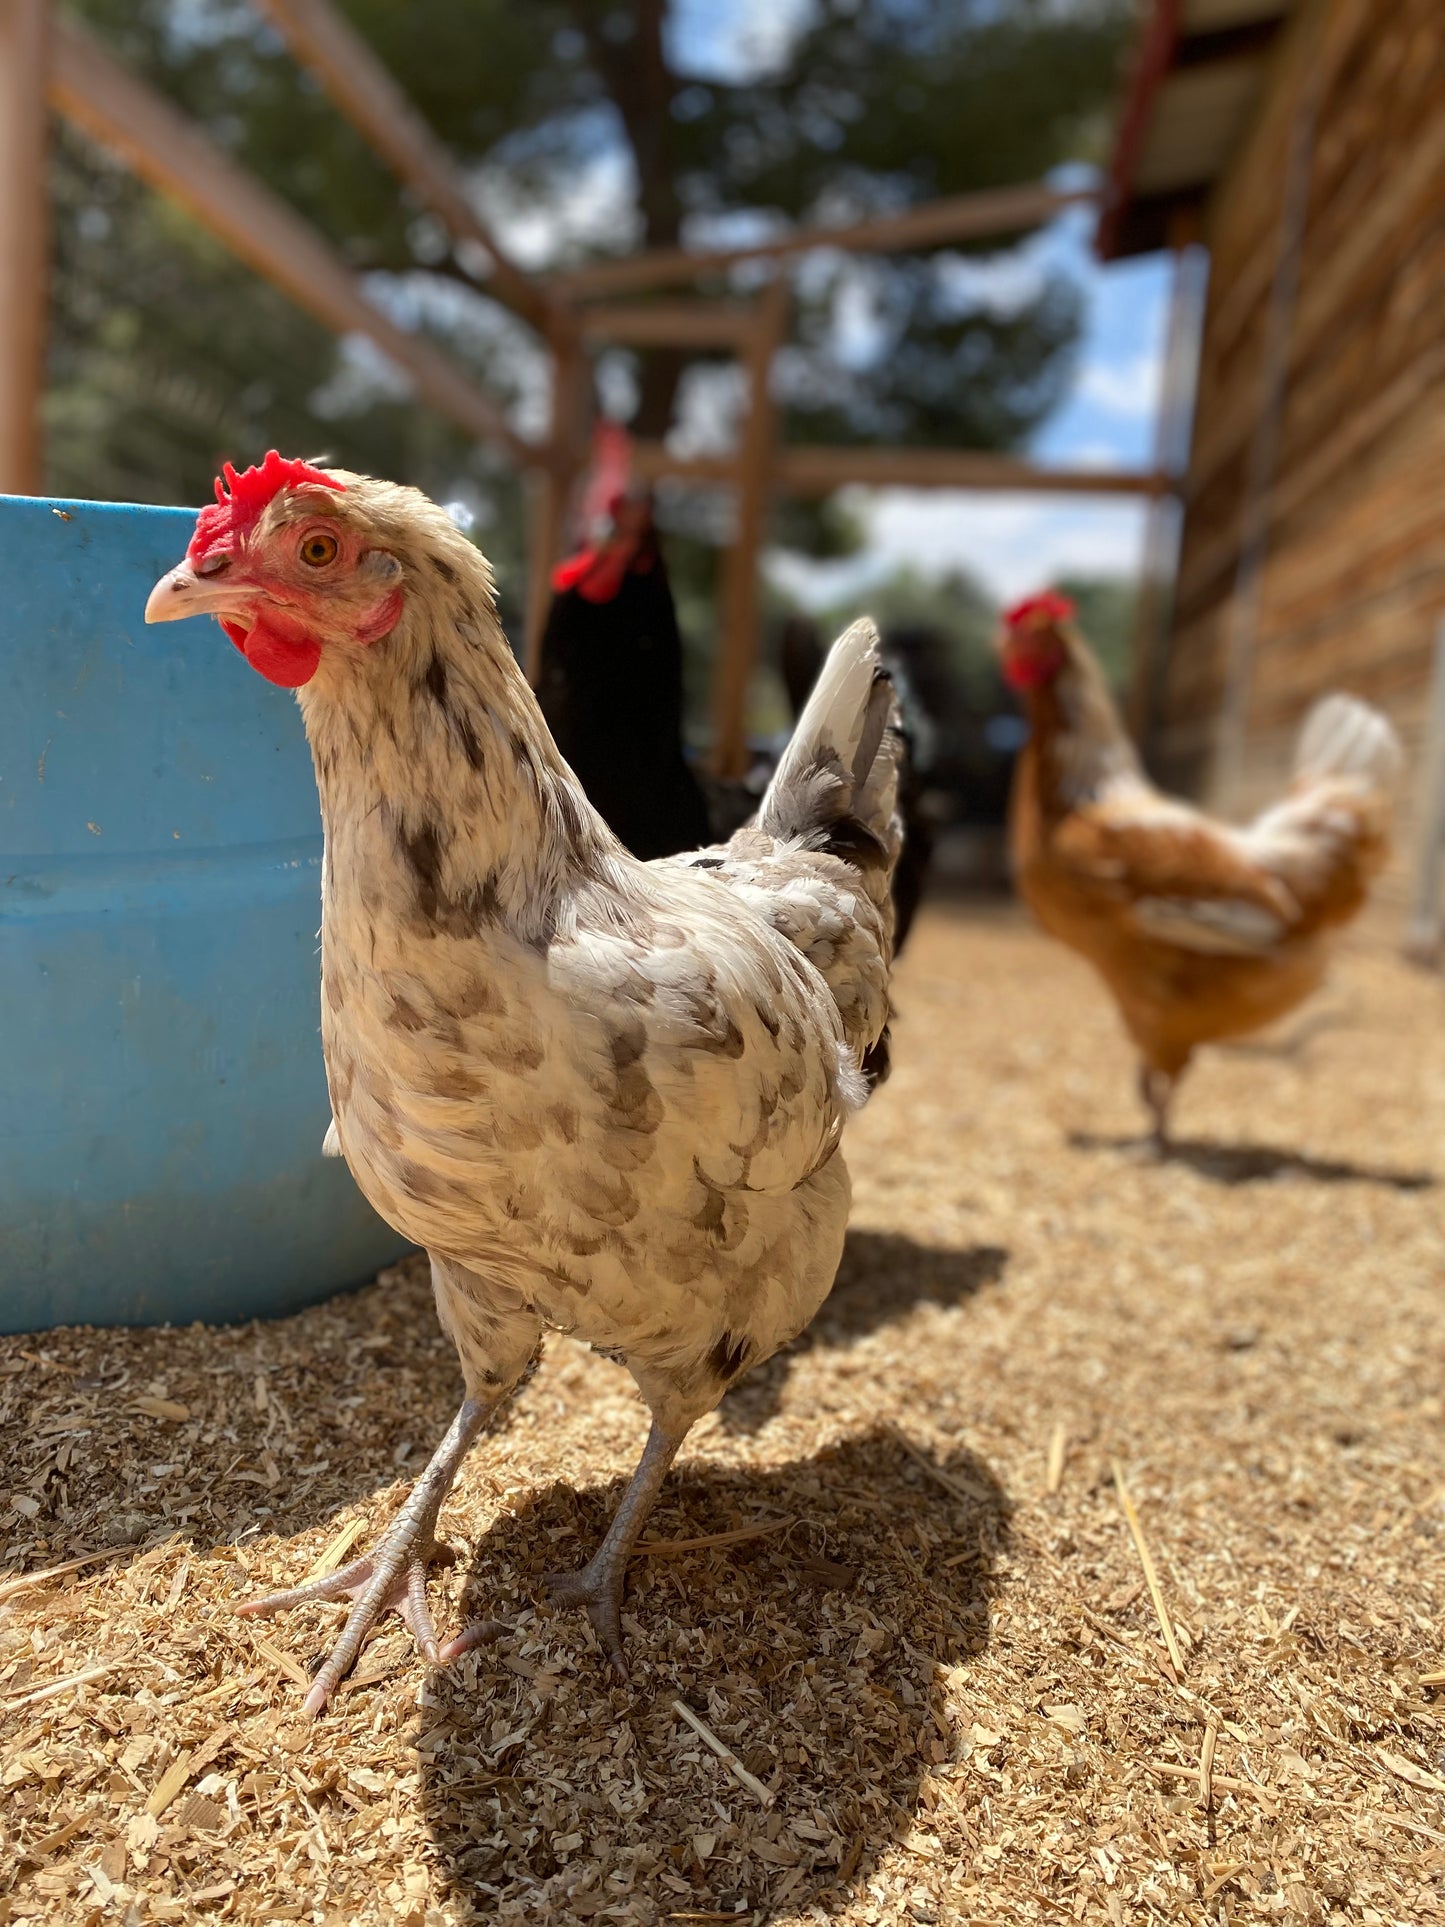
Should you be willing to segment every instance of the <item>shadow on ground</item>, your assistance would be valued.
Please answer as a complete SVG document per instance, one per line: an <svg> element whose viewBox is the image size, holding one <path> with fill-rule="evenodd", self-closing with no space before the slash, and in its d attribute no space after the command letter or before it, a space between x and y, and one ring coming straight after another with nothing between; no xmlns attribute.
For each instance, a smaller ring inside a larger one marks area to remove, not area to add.
<svg viewBox="0 0 1445 1927"><path fill-rule="evenodd" d="M698 1539L754 1522L784 1522L777 1531L733 1546L635 1559L625 1617L632 1677L625 1687L612 1679L583 1616L542 1606L521 1613L506 1636L433 1681L418 1740L422 1796L444 1884L476 1913L564 1922L612 1912L628 1921L841 1906L918 1814L920 1782L947 1754L944 1674L984 1650L996 1561L1008 1538L1008 1503L990 1471L969 1453L953 1455L944 1469L971 1497L956 1497L929 1481L887 1437L867 1436L765 1472L682 1461L648 1527L652 1539ZM487 1617L516 1585L540 1602L544 1573L580 1564L600 1537L624 1487L620 1479L579 1493L559 1483L527 1499L480 1541L467 1585L467 1612ZM771 1808L744 1789L674 1710L683 1699L776 1796Z"/></svg>
<svg viewBox="0 0 1445 1927"><path fill-rule="evenodd" d="M755 1369L728 1393L718 1411L723 1428L735 1434L755 1433L776 1414L796 1358L813 1347L846 1348L912 1311L922 1302L951 1308L1001 1280L1010 1254L999 1246L975 1246L963 1250L930 1247L893 1233L850 1230L834 1288L810 1326L787 1349Z"/></svg>
<svg viewBox="0 0 1445 1927"><path fill-rule="evenodd" d="M16 1530L7 1549L16 1570L87 1552L118 1568L173 1537L207 1550L264 1536L293 1537L392 1487L398 1505L455 1412L463 1390L454 1348L437 1325L425 1260L413 1258L385 1273L377 1283L285 1319L232 1327L61 1333L8 1341L0 1354L0 1492L16 1490L35 1502L33 1549ZM815 1346L848 1347L924 1302L954 1306L1001 1278L1009 1254L1001 1248L933 1249L892 1233L850 1232L836 1283L814 1322L788 1351L751 1372L725 1399L718 1415L728 1432L750 1435L776 1412L795 1356ZM83 1421L84 1451L57 1453L55 1440ZM490 1430L506 1431L519 1408L514 1399L500 1411ZM83 1349L87 1370L81 1375L67 1361ZM182 1419L146 1412L155 1399Z"/></svg>
<svg viewBox="0 0 1445 1927"><path fill-rule="evenodd" d="M1366 1166L1349 1161L1318 1158L1299 1151L1262 1145L1230 1145L1207 1140L1172 1139L1165 1151L1156 1154L1156 1162L1181 1164L1212 1181L1230 1185L1294 1178L1324 1183L1365 1183L1407 1192L1431 1189L1438 1181L1432 1172ZM1153 1140L1146 1136L1109 1135L1078 1131L1069 1133L1067 1141L1072 1150L1140 1153L1152 1149Z"/></svg>
<svg viewBox="0 0 1445 1927"><path fill-rule="evenodd" d="M417 1725L382 1741L379 1756L417 1769L398 1797L420 1803L437 1875L464 1919L660 1921L670 1914L840 1907L913 1824L928 1831L928 1775L951 1756L950 1672L985 1650L996 1571L1009 1538L1008 1502L988 1467L962 1450L941 1463L946 1489L889 1437L867 1434L767 1469L682 1458L647 1529L651 1540L691 1540L762 1524L763 1536L636 1559L625 1617L634 1676L626 1687L610 1676L585 1617L540 1606L543 1574L581 1563L603 1534L624 1480L513 1489L472 1553L460 1614L504 1618L508 1631L448 1672L425 1679L405 1633L388 1629L362 1663L353 1708L370 1714L370 1686L402 1667L417 1679ZM22 1515L35 1540L9 1544L16 1564L41 1564L111 1543L96 1570L121 1569L173 1542L201 1551L327 1528L338 1509L377 1495L377 1519L389 1515L454 1409L456 1366L417 1269L403 1267L377 1285L284 1322L218 1331L56 1333L11 1345L0 1384L12 1421L0 1439L0 1468L33 1504ZM113 1638L144 1625L178 1685L177 1746L217 1729L216 1691L245 1730L276 1684L243 1673L251 1637L233 1639L223 1606L255 1583L208 1562L185 1596L189 1603L160 1634L148 1585L117 1587ZM859 1234L814 1341L847 1343L930 1296L952 1304L1001 1272L1003 1253L927 1253L903 1240ZM361 1859L332 1864L325 1878L334 1918L374 1918L376 1871ZM675 1712L682 1699L776 1795L770 1806L749 1793ZM357 1805L354 1783L321 1756L309 1795L329 1809ZM266 1580L298 1578L320 1547L273 1544ZM151 1677L134 1656L136 1687Z"/></svg>

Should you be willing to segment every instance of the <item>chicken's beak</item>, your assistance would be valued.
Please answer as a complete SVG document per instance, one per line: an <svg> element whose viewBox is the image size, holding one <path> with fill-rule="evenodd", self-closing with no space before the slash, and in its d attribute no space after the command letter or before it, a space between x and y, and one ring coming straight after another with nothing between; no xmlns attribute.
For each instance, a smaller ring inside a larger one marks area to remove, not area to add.
<svg viewBox="0 0 1445 1927"><path fill-rule="evenodd" d="M184 561L160 578L150 593L143 613L146 623L158 623L207 614L235 619L248 614L255 596L223 573L212 579L199 578L190 563Z"/></svg>

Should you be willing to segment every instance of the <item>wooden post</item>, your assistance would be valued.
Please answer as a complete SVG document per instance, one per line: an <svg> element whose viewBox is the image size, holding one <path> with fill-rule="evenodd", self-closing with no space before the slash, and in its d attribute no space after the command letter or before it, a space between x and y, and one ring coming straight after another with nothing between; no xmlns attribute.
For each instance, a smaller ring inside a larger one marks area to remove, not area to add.
<svg viewBox="0 0 1445 1927"><path fill-rule="evenodd" d="M186 209L236 255L336 333L362 332L413 379L419 397L480 440L497 441L521 464L537 459L538 450L513 431L503 412L460 365L423 335L402 329L368 299L357 276L322 235L225 152L160 93L140 81L69 18L60 17L52 27L48 84L52 106L94 139L117 154L137 175Z"/></svg>
<svg viewBox="0 0 1445 1927"><path fill-rule="evenodd" d="M788 280L781 274L759 297L755 330L745 358L749 399L737 462L737 527L724 563L713 693L714 740L713 767L718 776L735 777L746 773L746 699L757 650L759 611L758 553L764 526L775 431L775 409L769 383L774 356L786 332L789 300Z"/></svg>
<svg viewBox="0 0 1445 1927"><path fill-rule="evenodd" d="M39 494L43 478L39 406L43 390L48 288L47 88L49 49L48 0L0 0L0 493Z"/></svg>
<svg viewBox="0 0 1445 1927"><path fill-rule="evenodd" d="M1153 470L1172 479L1176 492L1156 497L1150 504L1146 525L1127 709L1131 733L1146 755L1177 563L1183 516L1179 493L1188 463L1190 432L1207 281L1207 257L1197 245L1196 223L1191 217L1187 223L1176 223L1171 234L1172 269L1163 365L1154 436Z"/></svg>
<svg viewBox="0 0 1445 1927"><path fill-rule="evenodd" d="M1219 714L1212 780L1217 799L1235 808L1245 764L1256 650L1269 545L1272 497L1288 387L1292 338L1313 172L1316 123L1325 78L1316 43L1323 15L1318 7L1307 23L1316 37L1307 44L1291 120L1270 290L1266 311L1258 412L1251 441L1241 509L1239 550L1227 617L1225 682Z"/></svg>
<svg viewBox="0 0 1445 1927"><path fill-rule="evenodd" d="M551 600L551 572L565 542L567 509L582 460L590 411L588 385L590 365L576 333L558 328L550 337L552 352L552 416L549 442L544 462L528 474L528 571L523 669L534 687L540 670L541 643Z"/></svg>
<svg viewBox="0 0 1445 1927"><path fill-rule="evenodd" d="M343 114L347 116L373 149L447 226L456 240L473 242L490 257L489 291L545 333L551 322L551 298L510 260L474 208L465 181L452 157L368 43L331 0L261 0L264 8L298 57L317 76Z"/></svg>
<svg viewBox="0 0 1445 1927"><path fill-rule="evenodd" d="M1434 963L1440 960L1442 940L1445 936L1445 917L1442 913L1442 874L1445 870L1445 619L1437 627L1432 686L1421 747L1416 826L1416 851L1411 887L1409 920L1404 945L1406 954L1416 961Z"/></svg>

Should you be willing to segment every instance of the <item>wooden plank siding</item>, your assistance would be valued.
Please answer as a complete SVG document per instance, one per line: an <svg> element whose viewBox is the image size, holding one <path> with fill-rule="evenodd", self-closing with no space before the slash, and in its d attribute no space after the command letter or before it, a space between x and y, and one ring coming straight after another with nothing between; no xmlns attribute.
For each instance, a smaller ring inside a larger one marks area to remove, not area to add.
<svg viewBox="0 0 1445 1927"><path fill-rule="evenodd" d="M1311 701L1331 688L1346 688L1386 708L1413 750L1425 725L1437 622L1445 611L1445 43L1438 0L1317 0L1299 10L1277 51L1259 116L1214 197L1207 223L1211 270L1171 642L1152 711L1151 758L1164 780L1234 812L1262 802L1287 770L1294 734ZM1248 675L1243 767L1231 794L1222 794L1216 772L1252 445L1263 406L1268 317L1281 239L1282 188L1297 115L1310 85L1317 89L1297 296L1288 320L1277 450L1265 497L1267 544Z"/></svg>

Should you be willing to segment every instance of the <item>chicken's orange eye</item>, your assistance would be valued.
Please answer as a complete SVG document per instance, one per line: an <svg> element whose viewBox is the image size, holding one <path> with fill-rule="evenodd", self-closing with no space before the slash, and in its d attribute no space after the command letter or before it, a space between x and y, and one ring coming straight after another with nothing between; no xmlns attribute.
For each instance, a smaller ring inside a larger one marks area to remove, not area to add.
<svg viewBox="0 0 1445 1927"><path fill-rule="evenodd" d="M312 567L323 567L332 561L338 553L338 542L332 535L319 533L308 536L301 546L300 555L303 562Z"/></svg>

